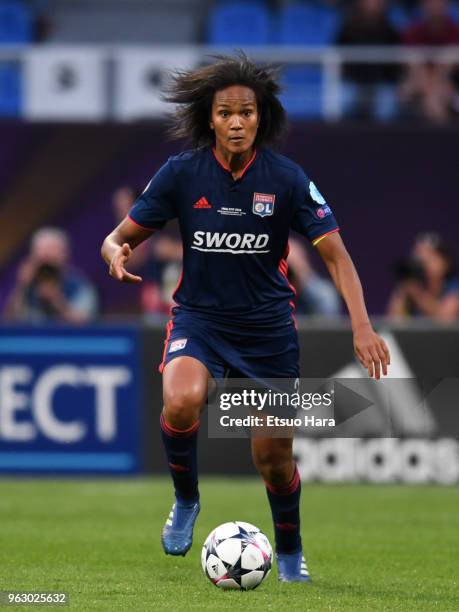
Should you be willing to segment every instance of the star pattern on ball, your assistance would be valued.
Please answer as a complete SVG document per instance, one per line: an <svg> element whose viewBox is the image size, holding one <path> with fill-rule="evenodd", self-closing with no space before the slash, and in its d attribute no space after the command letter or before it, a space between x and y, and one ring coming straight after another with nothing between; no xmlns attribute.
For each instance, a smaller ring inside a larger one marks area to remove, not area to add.
<svg viewBox="0 0 459 612"><path fill-rule="evenodd" d="M246 590L253 589L260 585L270 572L272 564L272 549L266 536L257 528L249 523L237 522L223 524L211 532L204 545L202 553L202 566L204 571L213 584L220 588Z"/></svg>

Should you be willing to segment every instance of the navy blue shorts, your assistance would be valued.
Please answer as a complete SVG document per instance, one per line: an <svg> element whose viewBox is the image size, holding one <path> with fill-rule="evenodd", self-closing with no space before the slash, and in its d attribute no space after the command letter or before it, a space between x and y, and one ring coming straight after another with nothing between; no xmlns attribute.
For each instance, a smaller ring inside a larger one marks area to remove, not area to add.
<svg viewBox="0 0 459 612"><path fill-rule="evenodd" d="M214 378L220 379L225 377L258 379L293 378L299 377L299 349L297 332L293 320L276 329L264 328L243 328L229 324L215 323L195 314L174 309L175 314L168 324L162 363L159 369L161 373L165 365L175 358L181 356L193 357L203 363Z"/></svg>

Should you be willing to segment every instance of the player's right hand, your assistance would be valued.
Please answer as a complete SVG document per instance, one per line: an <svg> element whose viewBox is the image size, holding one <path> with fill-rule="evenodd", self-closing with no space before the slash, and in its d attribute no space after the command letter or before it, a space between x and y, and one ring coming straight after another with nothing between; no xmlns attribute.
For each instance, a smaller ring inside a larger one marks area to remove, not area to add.
<svg viewBox="0 0 459 612"><path fill-rule="evenodd" d="M112 277L121 282L134 283L142 282L142 277L130 273L126 271L125 266L126 263L129 259L132 253L132 250L128 243L124 243L114 254L111 260L109 268L109 273Z"/></svg>

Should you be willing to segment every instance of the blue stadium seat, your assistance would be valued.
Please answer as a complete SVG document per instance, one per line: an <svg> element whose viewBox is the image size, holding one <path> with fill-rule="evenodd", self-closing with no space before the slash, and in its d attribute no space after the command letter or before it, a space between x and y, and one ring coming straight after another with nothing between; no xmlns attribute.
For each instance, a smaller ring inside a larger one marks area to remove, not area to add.
<svg viewBox="0 0 459 612"><path fill-rule="evenodd" d="M389 20L394 27L401 32L409 28L414 23L421 19L423 15L422 6L413 7L411 10L405 8L400 5L396 4L389 7L388 16Z"/></svg>
<svg viewBox="0 0 459 612"><path fill-rule="evenodd" d="M332 8L313 4L295 3L286 6L280 13L278 40L279 44L294 45L329 45L334 43L340 22L340 16L337 10Z"/></svg>
<svg viewBox="0 0 459 612"><path fill-rule="evenodd" d="M459 2L453 2L450 8L450 13L454 20L459 23Z"/></svg>
<svg viewBox="0 0 459 612"><path fill-rule="evenodd" d="M396 4L391 6L388 12L389 23L390 22L392 26L400 32L404 30L412 23L413 19L412 15L403 7Z"/></svg>
<svg viewBox="0 0 459 612"><path fill-rule="evenodd" d="M264 45L269 43L271 30L271 15L263 2L250 0L246 2L240 1L228 2L217 5L209 17L208 43L218 45Z"/></svg>
<svg viewBox="0 0 459 612"><path fill-rule="evenodd" d="M5 44L26 43L32 41L32 16L30 11L24 3L18 0L0 0L0 44Z"/></svg>
<svg viewBox="0 0 459 612"><path fill-rule="evenodd" d="M19 68L14 65L0 64L0 116L7 117L15 117L20 115L21 109L21 88Z"/></svg>
<svg viewBox="0 0 459 612"><path fill-rule="evenodd" d="M283 72L282 79L283 91L280 97L283 105L290 117L297 118L319 118L323 116L322 104L323 86L323 80L321 68L312 65L304 66L287 66Z"/></svg>

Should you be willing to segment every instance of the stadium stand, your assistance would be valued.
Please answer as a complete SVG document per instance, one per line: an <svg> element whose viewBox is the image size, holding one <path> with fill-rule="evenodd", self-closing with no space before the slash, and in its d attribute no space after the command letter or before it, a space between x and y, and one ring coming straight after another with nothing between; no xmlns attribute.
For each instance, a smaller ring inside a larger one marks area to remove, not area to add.
<svg viewBox="0 0 459 612"><path fill-rule="evenodd" d="M271 28L271 15L264 2L254 1L243 2L237 1L218 4L211 13L209 18L208 43L218 45L265 45L270 42Z"/></svg>
<svg viewBox="0 0 459 612"><path fill-rule="evenodd" d="M282 102L290 116L294 118L318 118L322 116L322 93L323 81L322 72L320 68L311 65L309 66L295 66L284 68L282 82L284 90L281 96Z"/></svg>
<svg viewBox="0 0 459 612"><path fill-rule="evenodd" d="M400 32L406 29L412 21L412 17L408 11L403 7L397 4L391 6L388 12L388 17L391 24L394 27Z"/></svg>
<svg viewBox="0 0 459 612"><path fill-rule="evenodd" d="M18 0L3 0L0 4L0 44L28 43L32 40L33 22L32 15L26 4Z"/></svg>
<svg viewBox="0 0 459 612"><path fill-rule="evenodd" d="M33 21L31 12L25 4L17 0L3 0L0 4L0 50L2 45L19 44L25 44L31 42L33 29ZM21 81L19 69L14 63L0 63L0 116L9 117L19 116L21 108Z"/></svg>
<svg viewBox="0 0 459 612"><path fill-rule="evenodd" d="M9 117L15 117L20 115L21 109L21 82L19 69L16 65L3 63L5 64L0 64L0 116Z"/></svg>
<svg viewBox="0 0 459 612"><path fill-rule="evenodd" d="M280 11L279 22L278 43L284 45L303 45L324 46L332 44L335 38L340 19L339 14L335 9L318 5L301 3L294 3L286 6ZM283 81L285 89L282 100L289 114L294 117L320 117L322 113L322 73L321 68L309 65L289 67L284 70Z"/></svg>
<svg viewBox="0 0 459 612"><path fill-rule="evenodd" d="M268 44L271 48L270 60L277 60L272 45L289 49L295 53L325 53L335 42L340 25L350 13L350 3L306 0L215 0L112 0L29 0L0 0L0 50L9 46L39 40L33 20L42 16L48 24L45 37L47 42L61 44L101 45L114 43L121 51L124 44L193 46L201 42L230 48L258 49ZM341 77L319 59L306 58L302 64L291 64L285 69L283 78L285 87L283 99L288 111L295 117L335 119L346 114L345 94L337 105L330 104L330 96L340 88L335 84ZM19 48L13 55L0 57L0 117L33 116L29 113L27 76L20 77L19 66L25 67L25 52ZM421 3L399 1L380 5L386 7L390 22L402 35L422 14ZM450 2L450 14L459 22L459 2ZM374 114L377 119L395 118L397 114L391 111ZM382 95L380 107L387 107L386 90ZM107 102L107 115L111 116L113 108ZM392 98L400 98L399 92L394 90ZM22 101L23 89L27 100ZM454 89L458 89L455 76ZM407 106L406 113L413 114Z"/></svg>
<svg viewBox="0 0 459 612"><path fill-rule="evenodd" d="M333 44L340 21L340 15L338 11L332 8L313 4L299 3L293 3L286 6L280 11L279 18L279 36L278 43L285 45L320 45L324 46Z"/></svg>
<svg viewBox="0 0 459 612"><path fill-rule="evenodd" d="M49 18L52 22L48 36L49 41L59 43L172 44L193 44L199 40L204 29L208 7L211 0L130 0L126 2L122 0L94 0L82 2L71 0L52 0L52 11L48 11Z"/></svg>

